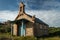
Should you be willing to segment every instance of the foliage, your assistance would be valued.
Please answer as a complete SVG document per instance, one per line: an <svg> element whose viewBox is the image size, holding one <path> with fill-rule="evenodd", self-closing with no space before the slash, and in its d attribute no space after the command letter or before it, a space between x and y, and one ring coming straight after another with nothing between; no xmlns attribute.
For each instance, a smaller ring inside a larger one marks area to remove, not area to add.
<svg viewBox="0 0 60 40"><path fill-rule="evenodd" d="M60 38L60 27L50 27L49 30L49 37L59 36Z"/></svg>
<svg viewBox="0 0 60 40"><path fill-rule="evenodd" d="M37 38L33 36L24 36L26 37L22 36L23 37L19 36L18 37L16 36L12 36L12 39L15 40L60 40L60 27L49 27L49 36L46 37L45 35L45 37ZM10 34L11 30L10 26L4 26L0 25L0 38L4 39L2 38L6 39L4 38L8 39L9 38L10 40L11 36Z"/></svg>
<svg viewBox="0 0 60 40"><path fill-rule="evenodd" d="M49 33L53 33L59 31L60 31L60 27L49 27Z"/></svg>
<svg viewBox="0 0 60 40"><path fill-rule="evenodd" d="M0 25L0 33L6 33L11 31L11 30L10 26L4 25Z"/></svg>

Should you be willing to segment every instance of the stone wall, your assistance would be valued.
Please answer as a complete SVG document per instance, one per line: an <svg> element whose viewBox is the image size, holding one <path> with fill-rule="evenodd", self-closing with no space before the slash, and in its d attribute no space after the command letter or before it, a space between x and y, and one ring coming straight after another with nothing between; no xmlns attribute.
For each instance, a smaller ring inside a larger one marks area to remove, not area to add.
<svg viewBox="0 0 60 40"><path fill-rule="evenodd" d="M37 36L48 35L48 26L47 26L43 24L37 23L33 23L28 21L26 24L26 29L24 30L26 30L25 34L27 35L25 36ZM18 31L19 31L17 27L18 27L17 24L14 24L13 27L13 35L17 35L17 32L19 35Z"/></svg>
<svg viewBox="0 0 60 40"><path fill-rule="evenodd" d="M34 35L37 36L41 36L49 34L48 33L48 26L44 25L45 24L35 23L34 26Z"/></svg>
<svg viewBox="0 0 60 40"><path fill-rule="evenodd" d="M17 24L13 24L13 35L17 35Z"/></svg>
<svg viewBox="0 0 60 40"><path fill-rule="evenodd" d="M26 36L33 36L33 23L29 22L28 22L26 26Z"/></svg>

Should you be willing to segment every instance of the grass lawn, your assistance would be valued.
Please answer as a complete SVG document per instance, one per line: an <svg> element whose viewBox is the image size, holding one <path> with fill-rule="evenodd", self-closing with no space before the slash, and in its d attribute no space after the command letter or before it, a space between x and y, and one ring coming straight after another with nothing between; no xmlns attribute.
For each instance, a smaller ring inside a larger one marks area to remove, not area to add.
<svg viewBox="0 0 60 40"><path fill-rule="evenodd" d="M37 39L32 38L30 39L30 37L26 37L28 38L24 37L24 38L15 36L13 37L12 38L15 40L20 40L22 38L24 40L29 40L27 39L31 40L60 40L60 37L58 36L51 37L39 38L38 39L36 38ZM11 37L12 36L8 33L0 33L0 38L6 37L7 38L11 38Z"/></svg>
<svg viewBox="0 0 60 40"><path fill-rule="evenodd" d="M5 37L10 37L12 36L8 33L0 33L0 38Z"/></svg>
<svg viewBox="0 0 60 40"><path fill-rule="evenodd" d="M38 40L60 40L60 37L56 36L54 37L53 37L41 38Z"/></svg>

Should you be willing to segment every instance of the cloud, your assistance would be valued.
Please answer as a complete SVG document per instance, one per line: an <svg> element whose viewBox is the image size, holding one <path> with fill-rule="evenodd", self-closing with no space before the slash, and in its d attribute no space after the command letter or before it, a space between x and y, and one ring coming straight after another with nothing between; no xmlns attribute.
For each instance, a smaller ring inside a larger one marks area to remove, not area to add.
<svg viewBox="0 0 60 40"><path fill-rule="evenodd" d="M36 17L40 19L46 23L50 25L48 26L60 26L60 11L54 10L47 10L49 11L43 10L26 10L26 13L31 15L33 15L31 16L36 15ZM9 11L5 10L7 11L0 11L0 19L4 19L5 20L0 20L0 21L9 20L14 20L18 14L18 11Z"/></svg>
<svg viewBox="0 0 60 40"><path fill-rule="evenodd" d="M18 0L17 0L16 0L17 4L18 6L20 1Z"/></svg>
<svg viewBox="0 0 60 40"><path fill-rule="evenodd" d="M41 19L43 21L51 26L60 26L60 11L59 11L60 10L60 0L23 0L24 4L26 5L26 13L31 15L36 15L37 18ZM7 4L6 1L4 1L5 3L2 4L2 2L0 1L0 5L2 6L0 7L0 21L5 21L5 20L14 20L16 17L18 13L18 10L17 9L18 9L18 7L20 4L19 4L22 0L15 0L15 2L12 2L12 3L11 2L9 3L9 0ZM1 8L3 9L2 11ZM13 9L14 11L12 11ZM3 5L3 4L5 4ZM6 3L6 4L5 3ZM17 3L17 4L16 3ZM1 4L2 4L2 5ZM28 10L27 10L28 9Z"/></svg>
<svg viewBox="0 0 60 40"><path fill-rule="evenodd" d="M7 11L0 11L0 19L11 20L14 20L17 15L18 12L16 11L9 11L5 10ZM2 21L3 20L1 20L1 21Z"/></svg>
<svg viewBox="0 0 60 40"><path fill-rule="evenodd" d="M0 1L0 10L18 10L19 4L21 1L23 1L26 6L26 9L35 10L60 10L60 0L4 0L5 1L1 0Z"/></svg>
<svg viewBox="0 0 60 40"><path fill-rule="evenodd" d="M26 0L25 2L28 6L30 8L26 8L29 9L32 10L30 9L35 10L58 10L59 9L60 11L60 0Z"/></svg>
<svg viewBox="0 0 60 40"><path fill-rule="evenodd" d="M25 12L31 15L36 15L36 17L40 19L46 23L50 25L48 26L58 26L59 28L60 24L60 11L54 10L47 10L49 11L43 10L33 10L35 11L32 10L28 11Z"/></svg>

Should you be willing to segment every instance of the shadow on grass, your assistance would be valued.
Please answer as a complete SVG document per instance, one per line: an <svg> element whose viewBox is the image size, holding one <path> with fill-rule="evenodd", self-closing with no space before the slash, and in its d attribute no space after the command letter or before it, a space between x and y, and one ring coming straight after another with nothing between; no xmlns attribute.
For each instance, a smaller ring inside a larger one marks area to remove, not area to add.
<svg viewBox="0 0 60 40"><path fill-rule="evenodd" d="M59 36L60 38L60 31L56 31L58 32L51 33L50 32L48 37L50 37Z"/></svg>
<svg viewBox="0 0 60 40"><path fill-rule="evenodd" d="M56 31L58 32L50 33L48 34L50 35L45 35L38 37L37 36L37 40L41 39L39 38L45 39L43 38L55 37L57 36L60 37L60 31ZM0 40L12 40L9 38L1 38Z"/></svg>
<svg viewBox="0 0 60 40"><path fill-rule="evenodd" d="M43 38L55 37L57 36L60 37L60 31L56 31L58 32L50 33L48 34L50 35L45 35L38 37L37 36L37 40L40 40L38 39L42 38L45 39Z"/></svg>
<svg viewBox="0 0 60 40"><path fill-rule="evenodd" d="M3 37L4 38L0 38L0 40L13 40L11 38L7 38Z"/></svg>

